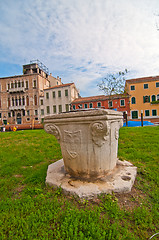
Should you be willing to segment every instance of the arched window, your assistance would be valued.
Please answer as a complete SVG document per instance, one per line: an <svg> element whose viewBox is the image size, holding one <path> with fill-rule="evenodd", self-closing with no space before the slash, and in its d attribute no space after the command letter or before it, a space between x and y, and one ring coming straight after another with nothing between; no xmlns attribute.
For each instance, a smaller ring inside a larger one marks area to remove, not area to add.
<svg viewBox="0 0 159 240"><path fill-rule="evenodd" d="M102 107L101 106L101 102L98 102L97 105L98 108Z"/></svg>
<svg viewBox="0 0 159 240"><path fill-rule="evenodd" d="M17 82L15 80L15 88L17 88Z"/></svg>
<svg viewBox="0 0 159 240"><path fill-rule="evenodd" d="M37 105L37 96L35 94L34 99L34 104Z"/></svg>
<svg viewBox="0 0 159 240"><path fill-rule="evenodd" d="M17 107L18 105L18 100L16 96L15 103Z"/></svg>
<svg viewBox="0 0 159 240"><path fill-rule="evenodd" d="M21 97L19 97L19 106L21 106Z"/></svg>
<svg viewBox="0 0 159 240"><path fill-rule="evenodd" d="M154 95L152 95L151 98L152 101L156 101L156 96Z"/></svg>
<svg viewBox="0 0 159 240"><path fill-rule="evenodd" d="M27 106L29 106L29 96L27 96L26 99Z"/></svg>
<svg viewBox="0 0 159 240"><path fill-rule="evenodd" d="M22 99L22 104L25 105L25 100L24 95Z"/></svg>
<svg viewBox="0 0 159 240"><path fill-rule="evenodd" d="M14 98L12 98L12 106L14 106Z"/></svg>
<svg viewBox="0 0 159 240"><path fill-rule="evenodd" d="M33 88L36 88L36 80L34 80L33 83Z"/></svg>
<svg viewBox="0 0 159 240"><path fill-rule="evenodd" d="M136 98L134 97L131 98L131 103L134 104L136 104Z"/></svg>
<svg viewBox="0 0 159 240"><path fill-rule="evenodd" d="M28 89L28 81L26 81L26 89Z"/></svg>

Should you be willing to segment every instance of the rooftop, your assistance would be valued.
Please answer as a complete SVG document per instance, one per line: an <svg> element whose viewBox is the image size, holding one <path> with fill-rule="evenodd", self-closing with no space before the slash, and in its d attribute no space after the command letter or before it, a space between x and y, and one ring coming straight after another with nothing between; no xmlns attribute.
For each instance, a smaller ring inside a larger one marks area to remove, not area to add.
<svg viewBox="0 0 159 240"><path fill-rule="evenodd" d="M64 84L58 85L44 89L45 90L47 90L52 89L65 87L73 85L75 83L66 83L68 84Z"/></svg>
<svg viewBox="0 0 159 240"><path fill-rule="evenodd" d="M26 66L37 64L39 68L45 72L45 73L49 74L49 70L42 62L37 59L38 60L32 60L31 59L30 64L27 64L23 65L23 68L28 67Z"/></svg>
<svg viewBox="0 0 159 240"><path fill-rule="evenodd" d="M107 95L102 95L87 97L83 97L75 99L72 103L77 103L86 102L99 101L113 99L129 97L129 95L127 94L115 94L117 95L105 96Z"/></svg>
<svg viewBox="0 0 159 240"><path fill-rule="evenodd" d="M146 82L159 81L159 76L152 76L150 77L145 77L133 79L130 79L126 80L126 84L127 82L128 84L131 83L137 83Z"/></svg>

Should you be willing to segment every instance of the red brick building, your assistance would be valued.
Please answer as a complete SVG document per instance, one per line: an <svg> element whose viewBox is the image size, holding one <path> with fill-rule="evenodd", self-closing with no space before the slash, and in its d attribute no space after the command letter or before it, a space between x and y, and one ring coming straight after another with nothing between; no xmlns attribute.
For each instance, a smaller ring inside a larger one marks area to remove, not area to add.
<svg viewBox="0 0 159 240"><path fill-rule="evenodd" d="M115 95L107 96L103 95L87 97L83 97L75 99L72 103L72 109L76 110L77 109L97 108L112 109L119 111L126 112L126 110L129 117L130 113L130 108L129 95L127 94L119 94Z"/></svg>

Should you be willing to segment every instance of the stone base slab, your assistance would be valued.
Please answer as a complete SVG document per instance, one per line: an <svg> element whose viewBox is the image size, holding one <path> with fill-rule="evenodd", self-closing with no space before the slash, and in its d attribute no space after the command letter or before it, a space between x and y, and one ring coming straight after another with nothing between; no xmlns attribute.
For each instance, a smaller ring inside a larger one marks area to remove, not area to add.
<svg viewBox="0 0 159 240"><path fill-rule="evenodd" d="M75 195L81 198L91 199L94 198L103 193L106 194L114 192L117 193L126 193L130 192L135 180L137 172L137 167L136 167L129 162L127 161L122 161L118 160L117 163L116 167L105 176L99 179L92 179L88 180L76 179L72 177L67 173L65 172L63 159L62 159L48 166L47 174L46 179L46 184L47 184L56 188L61 187L64 192L64 193L69 194Z"/></svg>

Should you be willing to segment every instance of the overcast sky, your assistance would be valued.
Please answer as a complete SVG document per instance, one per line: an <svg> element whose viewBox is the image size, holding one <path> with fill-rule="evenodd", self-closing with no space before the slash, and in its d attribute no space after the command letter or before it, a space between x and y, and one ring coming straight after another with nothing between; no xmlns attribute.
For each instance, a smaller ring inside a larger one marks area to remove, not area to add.
<svg viewBox="0 0 159 240"><path fill-rule="evenodd" d="M22 65L30 62L30 60L38 59L46 65L53 76L60 76L63 83L74 82L83 97L104 94L98 90L97 84L105 77L107 73L114 73L121 70L128 69L129 73L126 78L133 78L159 75L159 29L159 0L4 0L0 0L0 77L18 75L22 73Z"/></svg>

